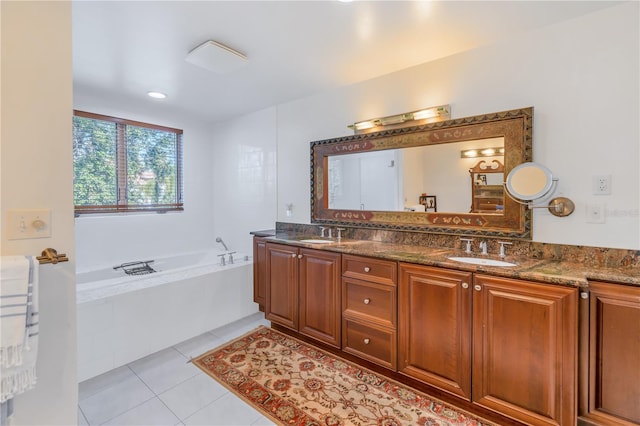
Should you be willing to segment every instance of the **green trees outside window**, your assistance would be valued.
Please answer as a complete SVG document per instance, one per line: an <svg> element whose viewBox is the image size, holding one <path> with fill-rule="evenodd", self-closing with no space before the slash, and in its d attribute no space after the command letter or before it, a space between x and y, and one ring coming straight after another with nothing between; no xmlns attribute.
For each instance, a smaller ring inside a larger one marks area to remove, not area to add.
<svg viewBox="0 0 640 426"><path fill-rule="evenodd" d="M76 214L139 211L160 211L183 210L182 195L182 130L175 129L79 111L75 111L73 125L74 185L74 201L76 208Z"/></svg>

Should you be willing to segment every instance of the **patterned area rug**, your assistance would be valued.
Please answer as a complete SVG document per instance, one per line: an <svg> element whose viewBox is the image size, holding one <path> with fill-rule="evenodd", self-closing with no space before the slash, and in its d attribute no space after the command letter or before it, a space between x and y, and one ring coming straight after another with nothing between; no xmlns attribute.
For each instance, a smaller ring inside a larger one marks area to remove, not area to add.
<svg viewBox="0 0 640 426"><path fill-rule="evenodd" d="M192 360L195 365L280 425L379 425L384 426L405 425L438 426L479 425L494 425L465 412L461 411L431 397L291 337L266 327L261 326L248 334Z"/></svg>

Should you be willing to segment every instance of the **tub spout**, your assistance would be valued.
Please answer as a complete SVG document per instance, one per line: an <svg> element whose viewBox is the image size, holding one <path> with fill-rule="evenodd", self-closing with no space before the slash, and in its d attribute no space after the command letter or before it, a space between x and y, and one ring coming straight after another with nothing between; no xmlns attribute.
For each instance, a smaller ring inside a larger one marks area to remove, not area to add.
<svg viewBox="0 0 640 426"><path fill-rule="evenodd" d="M227 246L221 238L222 237L217 237L216 240L216 242L221 243L226 251L230 251L229 250Z"/></svg>

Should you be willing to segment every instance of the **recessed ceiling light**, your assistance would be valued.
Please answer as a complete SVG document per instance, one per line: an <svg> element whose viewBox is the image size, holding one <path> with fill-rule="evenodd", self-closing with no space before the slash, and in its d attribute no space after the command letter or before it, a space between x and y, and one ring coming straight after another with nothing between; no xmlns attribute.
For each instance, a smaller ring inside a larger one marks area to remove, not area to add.
<svg viewBox="0 0 640 426"><path fill-rule="evenodd" d="M147 92L147 95L153 98L158 99L164 99L168 96L165 94L160 92L150 91L151 92Z"/></svg>

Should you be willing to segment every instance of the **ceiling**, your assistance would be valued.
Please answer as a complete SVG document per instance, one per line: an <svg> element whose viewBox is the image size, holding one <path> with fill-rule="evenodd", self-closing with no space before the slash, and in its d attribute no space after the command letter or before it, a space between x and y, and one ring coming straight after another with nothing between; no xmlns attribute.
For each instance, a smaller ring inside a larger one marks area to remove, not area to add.
<svg viewBox="0 0 640 426"><path fill-rule="evenodd" d="M491 43L616 4L610 1L358 1L349 3L328 0L316 1L73 1L73 66L75 94L179 112L212 122L226 119L342 86L352 84ZM215 40L248 56L246 65L228 74L216 74L186 62L185 57L189 51L207 40ZM167 93L168 99L154 100L145 96L151 90Z"/></svg>

